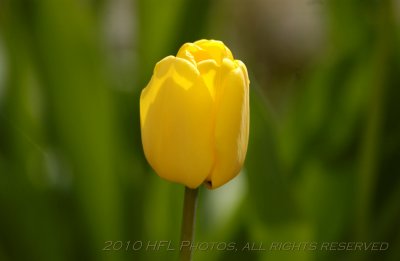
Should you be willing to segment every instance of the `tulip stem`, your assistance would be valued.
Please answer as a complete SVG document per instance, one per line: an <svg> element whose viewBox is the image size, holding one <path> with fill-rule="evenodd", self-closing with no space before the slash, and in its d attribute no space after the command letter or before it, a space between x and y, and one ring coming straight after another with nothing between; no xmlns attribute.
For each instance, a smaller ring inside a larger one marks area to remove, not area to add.
<svg viewBox="0 0 400 261"><path fill-rule="evenodd" d="M185 187L184 200L182 220L181 234L180 255L180 261L190 261L192 253L192 247L191 247L194 237L194 228L196 212L197 198L198 192L198 188L192 189Z"/></svg>

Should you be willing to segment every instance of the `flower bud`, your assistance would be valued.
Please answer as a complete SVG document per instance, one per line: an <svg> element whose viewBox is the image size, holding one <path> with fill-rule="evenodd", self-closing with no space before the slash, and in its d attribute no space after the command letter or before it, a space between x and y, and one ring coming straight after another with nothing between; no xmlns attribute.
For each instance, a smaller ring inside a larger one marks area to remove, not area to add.
<svg viewBox="0 0 400 261"><path fill-rule="evenodd" d="M226 183L238 174L244 162L247 150L249 131L249 81L246 67L240 60L234 60L231 52L221 41L209 40L201 40L194 43L186 43L180 49L176 57L169 56L161 60L155 67L153 75L149 83L142 91L140 99L140 113L142 142L146 159L159 176L168 180L180 183L190 188L196 188L204 182L208 188L216 188Z"/></svg>

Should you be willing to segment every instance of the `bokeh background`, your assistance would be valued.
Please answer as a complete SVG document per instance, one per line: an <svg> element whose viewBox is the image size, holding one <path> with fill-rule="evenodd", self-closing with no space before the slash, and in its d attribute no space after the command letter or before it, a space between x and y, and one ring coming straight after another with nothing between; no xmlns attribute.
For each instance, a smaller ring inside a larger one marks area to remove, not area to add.
<svg viewBox="0 0 400 261"><path fill-rule="evenodd" d="M154 64L163 57L176 53L182 44L203 38L223 40L236 57L246 63L251 79L251 128L248 155L242 173L225 187L211 191L201 187L195 239L199 242L235 242L241 247L247 242L263 245L266 251L194 251L195 260L400 260L400 41L400 0L247 0L191 0L38 0L34 1L2 0L0 4L0 260L177 260L178 251L141 251L124 250L128 243L169 240L176 246L179 241L183 187L160 179L147 164L141 147L139 117L139 95L151 76ZM389 249L384 251L268 251L271 242L388 242ZM111 251L103 250L111 240Z"/></svg>

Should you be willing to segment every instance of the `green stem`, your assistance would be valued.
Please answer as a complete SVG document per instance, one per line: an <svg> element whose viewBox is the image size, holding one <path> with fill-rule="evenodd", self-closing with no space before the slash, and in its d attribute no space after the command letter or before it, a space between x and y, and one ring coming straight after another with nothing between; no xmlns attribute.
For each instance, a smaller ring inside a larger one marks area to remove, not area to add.
<svg viewBox="0 0 400 261"><path fill-rule="evenodd" d="M190 261L191 259L192 249L191 245L193 241L194 235L194 229L196 209L197 202L198 188L192 189L185 187L184 201L181 232L180 256L180 261Z"/></svg>

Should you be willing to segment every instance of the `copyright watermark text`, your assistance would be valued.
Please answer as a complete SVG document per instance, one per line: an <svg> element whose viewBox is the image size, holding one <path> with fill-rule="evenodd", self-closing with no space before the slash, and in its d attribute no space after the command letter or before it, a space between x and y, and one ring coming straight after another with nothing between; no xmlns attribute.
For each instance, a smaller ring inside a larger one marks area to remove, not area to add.
<svg viewBox="0 0 400 261"><path fill-rule="evenodd" d="M229 242L222 241L218 242L209 242L205 241L199 242L184 241L180 242L174 242L170 240L154 240L145 241L141 240L131 241L111 241L104 241L103 251L179 251L185 248L189 248L193 251L386 251L390 247L388 242L322 242L307 241L303 242L289 241L277 241L268 243L258 242L242 242L240 243L231 241Z"/></svg>

